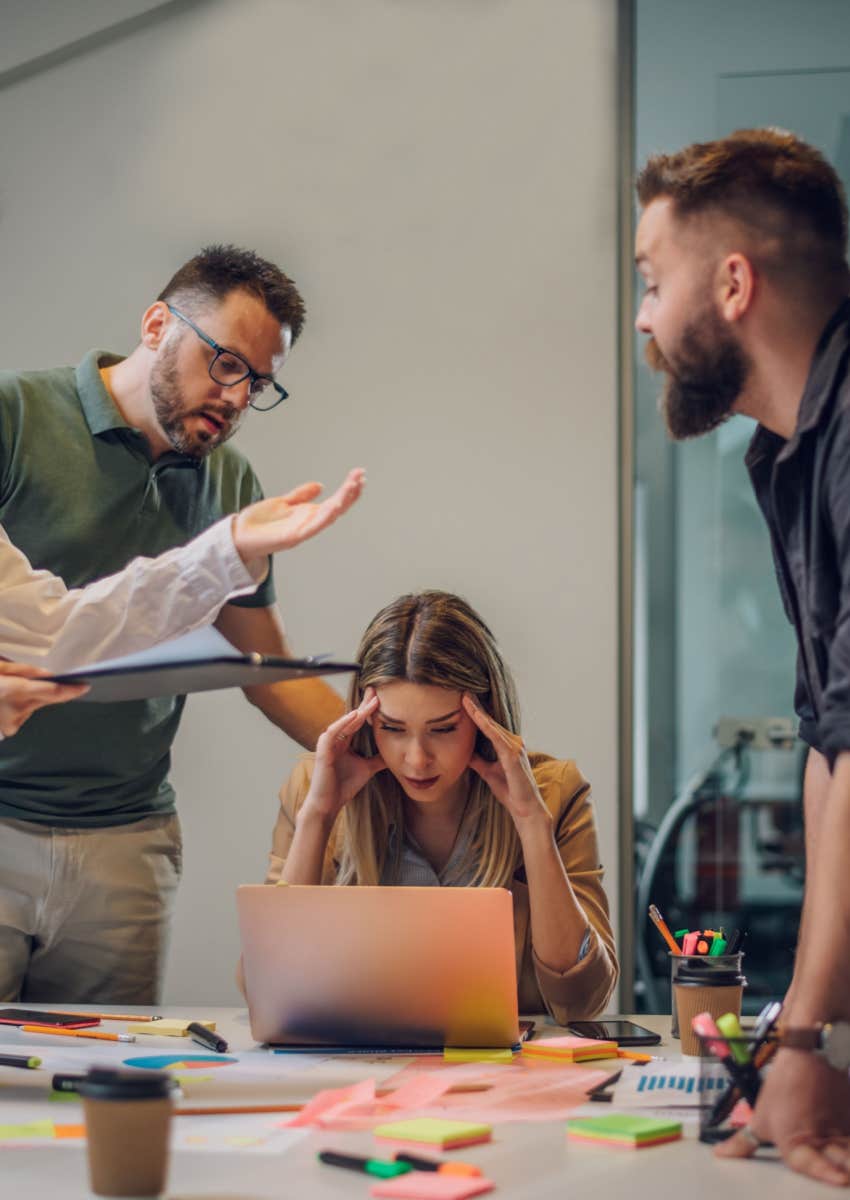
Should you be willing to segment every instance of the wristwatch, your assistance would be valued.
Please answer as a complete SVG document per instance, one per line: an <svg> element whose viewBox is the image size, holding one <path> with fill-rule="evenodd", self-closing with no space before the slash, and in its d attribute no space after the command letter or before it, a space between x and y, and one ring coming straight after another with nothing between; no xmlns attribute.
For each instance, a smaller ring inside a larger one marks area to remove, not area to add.
<svg viewBox="0 0 850 1200"><path fill-rule="evenodd" d="M781 1032L780 1043L782 1047L810 1051L818 1054L833 1068L844 1071L850 1070L850 1022L838 1020L833 1022L826 1022L810 1027L784 1027Z"/></svg>

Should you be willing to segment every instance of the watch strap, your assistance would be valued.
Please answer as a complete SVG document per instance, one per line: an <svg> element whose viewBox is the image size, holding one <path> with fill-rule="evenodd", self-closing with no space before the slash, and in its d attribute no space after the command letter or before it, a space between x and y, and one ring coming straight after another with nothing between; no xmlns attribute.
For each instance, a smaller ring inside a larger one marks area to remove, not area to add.
<svg viewBox="0 0 850 1200"><path fill-rule="evenodd" d="M780 1036L780 1043L782 1047L810 1051L816 1051L821 1050L823 1026L817 1025L809 1027L783 1027Z"/></svg>

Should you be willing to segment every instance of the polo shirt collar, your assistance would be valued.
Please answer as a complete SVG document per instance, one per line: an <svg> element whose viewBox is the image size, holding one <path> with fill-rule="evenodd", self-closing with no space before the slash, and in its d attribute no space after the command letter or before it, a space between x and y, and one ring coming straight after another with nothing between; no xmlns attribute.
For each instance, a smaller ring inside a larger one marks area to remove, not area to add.
<svg viewBox="0 0 850 1200"><path fill-rule="evenodd" d="M765 458L774 459L781 454L784 460L796 451L801 436L819 425L825 409L832 399L836 374L842 363L850 331L850 296L843 300L826 325L815 350L800 405L796 428L791 438L787 440L760 425L756 428L744 461L750 470L757 469Z"/></svg>
<svg viewBox="0 0 850 1200"><path fill-rule="evenodd" d="M124 357L100 350L90 350L75 370L76 384L82 408L92 435L97 436L110 430L130 428L117 408L105 387L100 374L100 367L110 367L122 361Z"/></svg>
<svg viewBox="0 0 850 1200"><path fill-rule="evenodd" d="M115 430L127 431L136 437L142 438L140 432L126 422L106 389L100 373L101 368L110 367L125 360L124 356L101 350L90 350L77 367L75 373L76 385L82 408L92 436L99 436ZM157 462L191 467L198 470L203 466L202 460L174 451L168 451Z"/></svg>

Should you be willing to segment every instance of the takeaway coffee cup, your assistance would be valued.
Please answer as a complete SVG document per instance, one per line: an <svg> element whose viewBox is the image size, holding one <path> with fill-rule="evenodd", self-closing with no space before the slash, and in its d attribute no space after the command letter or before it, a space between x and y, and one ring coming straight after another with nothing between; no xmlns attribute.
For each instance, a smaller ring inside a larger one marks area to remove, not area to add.
<svg viewBox="0 0 850 1200"><path fill-rule="evenodd" d="M92 1069L78 1087L84 1105L91 1190L97 1195L116 1197L154 1197L160 1195L165 1187L168 1160L170 1124L173 1107L173 1081L167 1073L151 1071L138 1072L104 1069Z"/></svg>
<svg viewBox="0 0 850 1200"><path fill-rule="evenodd" d="M740 1016L743 989L747 982L742 970L743 951L730 955L670 955L671 965L672 1006L673 1023L671 1033L680 1037L683 1055L700 1056L699 1038L692 1032L691 1023L693 1017L706 1011L716 1018L730 1011Z"/></svg>

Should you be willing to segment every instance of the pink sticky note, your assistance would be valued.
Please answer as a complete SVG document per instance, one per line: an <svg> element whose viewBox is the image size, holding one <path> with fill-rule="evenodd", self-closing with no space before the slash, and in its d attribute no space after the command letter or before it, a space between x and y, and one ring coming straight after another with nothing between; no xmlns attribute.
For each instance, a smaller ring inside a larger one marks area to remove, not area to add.
<svg viewBox="0 0 850 1200"><path fill-rule="evenodd" d="M383 1181L371 1187L370 1194L375 1197L396 1198L400 1200L462 1200L485 1193L493 1189L495 1185L492 1181L481 1177L462 1177L438 1173L414 1171L405 1175Z"/></svg>

